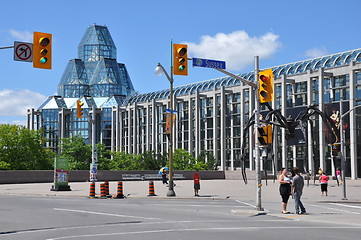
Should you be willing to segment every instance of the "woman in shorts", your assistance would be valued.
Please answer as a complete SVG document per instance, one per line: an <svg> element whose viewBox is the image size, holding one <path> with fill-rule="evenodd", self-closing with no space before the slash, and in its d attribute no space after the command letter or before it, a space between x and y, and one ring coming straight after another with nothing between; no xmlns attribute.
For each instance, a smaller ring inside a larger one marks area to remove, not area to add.
<svg viewBox="0 0 361 240"><path fill-rule="evenodd" d="M287 211L287 205L289 198L291 194L291 180L287 175L287 169L283 168L282 169L281 173L278 179L280 185L279 189L282 200L282 213L285 214L289 214L291 213Z"/></svg>

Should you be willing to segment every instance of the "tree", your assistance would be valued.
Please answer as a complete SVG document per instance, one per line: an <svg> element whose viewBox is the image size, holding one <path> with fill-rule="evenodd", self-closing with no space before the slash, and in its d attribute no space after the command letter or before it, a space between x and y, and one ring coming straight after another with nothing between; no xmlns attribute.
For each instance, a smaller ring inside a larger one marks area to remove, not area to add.
<svg viewBox="0 0 361 240"><path fill-rule="evenodd" d="M176 149L174 150L173 159L173 165L175 170L194 170L195 168L196 160L192 155L192 154L183 149Z"/></svg>
<svg viewBox="0 0 361 240"><path fill-rule="evenodd" d="M142 168L142 170L158 170L162 167L166 165L167 161L167 159L166 154L163 154L163 155L159 153L158 154L153 151L147 151L141 154L140 162L141 160L140 165Z"/></svg>
<svg viewBox="0 0 361 240"><path fill-rule="evenodd" d="M142 170L142 165L141 167L140 160L141 156L139 155L127 154L129 153L123 152L111 152L111 154L113 157L112 161L110 163L110 170Z"/></svg>
<svg viewBox="0 0 361 240"><path fill-rule="evenodd" d="M205 150L203 150L199 155L197 158L196 169L203 170L217 170L216 160L213 154Z"/></svg>
<svg viewBox="0 0 361 240"><path fill-rule="evenodd" d="M70 169L75 170L89 170L92 156L92 149L91 145L85 144L85 142L82 136L78 135L70 138L63 138L62 141L61 147L62 151L62 155L68 158L69 159Z"/></svg>
<svg viewBox="0 0 361 240"><path fill-rule="evenodd" d="M42 137L42 133L40 130L36 131L27 129L23 126L6 124L0 124L0 169L7 170L45 170L52 169L54 160L55 153L51 149L42 147L46 139Z"/></svg>

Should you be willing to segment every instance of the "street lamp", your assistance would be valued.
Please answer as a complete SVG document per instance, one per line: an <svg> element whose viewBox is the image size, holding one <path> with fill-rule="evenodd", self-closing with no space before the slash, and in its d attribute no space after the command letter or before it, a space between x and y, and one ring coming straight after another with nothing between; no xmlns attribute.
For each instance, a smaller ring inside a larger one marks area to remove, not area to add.
<svg viewBox="0 0 361 240"><path fill-rule="evenodd" d="M173 111L173 81L174 83L173 76L173 67L171 66L171 73L170 77L169 75L164 68L159 62L155 70L155 74L159 76L163 73L165 74L167 78L170 83L170 109L171 113L170 122L169 151L169 186L167 194L168 197L175 196L173 180L173 115L172 117Z"/></svg>

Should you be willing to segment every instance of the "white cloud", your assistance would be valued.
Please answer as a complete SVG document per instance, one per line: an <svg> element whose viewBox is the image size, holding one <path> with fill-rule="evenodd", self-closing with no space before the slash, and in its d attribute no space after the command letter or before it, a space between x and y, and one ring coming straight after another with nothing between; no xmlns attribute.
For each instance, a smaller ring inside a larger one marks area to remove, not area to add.
<svg viewBox="0 0 361 240"><path fill-rule="evenodd" d="M15 41L28 42L33 42L33 33L28 31L19 31L12 29L10 29L9 32L14 39Z"/></svg>
<svg viewBox="0 0 361 240"><path fill-rule="evenodd" d="M47 98L45 95L25 89L16 91L16 90L4 89L0 91L0 116L26 116L27 112L27 109L37 107L41 105Z"/></svg>
<svg viewBox="0 0 361 240"><path fill-rule="evenodd" d="M199 44L195 43L188 43L188 50L192 56L189 57L209 58L208 59L222 60L226 61L226 65L227 69L236 70L240 70L253 63L254 61L254 56L259 56L260 59L271 58L281 46L281 42L278 40L279 36L270 32L258 37L250 37L246 31L235 31L229 34L219 33L214 36L207 36L209 35L202 36Z"/></svg>
<svg viewBox="0 0 361 240"><path fill-rule="evenodd" d="M320 57L326 55L327 55L327 51L325 47L318 48L314 47L316 48L309 49L306 51L304 55L307 57L314 58Z"/></svg>

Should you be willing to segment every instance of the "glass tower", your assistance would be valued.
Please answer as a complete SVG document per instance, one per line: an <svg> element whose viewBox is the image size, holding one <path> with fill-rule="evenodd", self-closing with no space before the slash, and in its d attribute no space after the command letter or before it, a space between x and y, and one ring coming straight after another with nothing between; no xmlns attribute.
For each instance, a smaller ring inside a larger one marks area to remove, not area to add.
<svg viewBox="0 0 361 240"><path fill-rule="evenodd" d="M78 98L82 96L103 97L109 97L115 95L121 95L126 96L130 95L135 91L125 66L125 64L117 63L116 58L117 51L115 45L108 29L106 26L90 25L86 31L78 47L78 59L70 60L65 70L58 86L58 95L64 98Z"/></svg>

